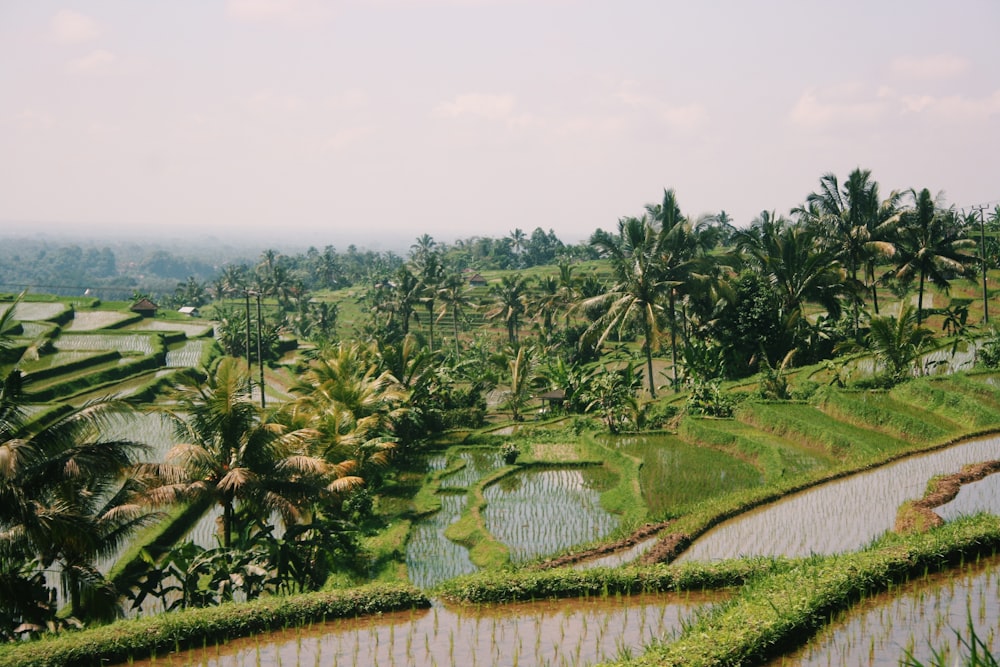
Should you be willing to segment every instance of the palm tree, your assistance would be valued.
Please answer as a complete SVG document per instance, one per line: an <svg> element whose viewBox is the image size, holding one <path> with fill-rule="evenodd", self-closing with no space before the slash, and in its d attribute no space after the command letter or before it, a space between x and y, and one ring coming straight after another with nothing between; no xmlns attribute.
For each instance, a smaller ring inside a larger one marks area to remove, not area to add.
<svg viewBox="0 0 1000 667"><path fill-rule="evenodd" d="M880 363L893 381L903 380L911 372L915 362L927 341L933 337L933 332L920 326L920 322L911 305L907 304L901 310L899 316L881 316L872 318L867 339L869 348L873 351L876 361Z"/></svg>
<svg viewBox="0 0 1000 667"><path fill-rule="evenodd" d="M832 250L823 247L814 228L793 224L771 212L763 211L751 228L734 233L734 240L738 248L760 272L768 277L781 296L783 309L787 316L799 321L803 316L805 303L810 302L821 303L831 317L837 317L840 312L839 298L844 292L845 276Z"/></svg>
<svg viewBox="0 0 1000 667"><path fill-rule="evenodd" d="M498 283L491 286L490 291L494 298L494 306L486 314L487 319L502 318L506 324L509 344L516 347L518 343L518 338L520 319L527 309L527 294L529 279L519 273L511 275L504 275Z"/></svg>
<svg viewBox="0 0 1000 667"><path fill-rule="evenodd" d="M456 358L460 355L459 325L466 309L472 307L472 302L468 297L468 284L462 275L457 273L447 275L438 291L438 297L442 305L437 316L437 320L442 320L450 310L452 318Z"/></svg>
<svg viewBox="0 0 1000 667"><path fill-rule="evenodd" d="M70 602L70 614L76 618L83 614L106 617L116 603L114 588L96 567L97 560L113 555L133 531L153 519L144 506L136 464L145 446L127 439L106 438L124 414L124 405L108 399L30 420L23 416L20 371L14 370L6 377L0 398L0 555L5 571L11 562L34 558L43 568L59 562L64 590ZM84 595L90 595L90 602L83 606Z"/></svg>
<svg viewBox="0 0 1000 667"><path fill-rule="evenodd" d="M522 421L522 411L529 399L533 382L536 376L535 348L531 346L520 346L515 350L510 350L508 365L510 384L510 390L506 398L505 405L510 408L513 421Z"/></svg>
<svg viewBox="0 0 1000 667"><path fill-rule="evenodd" d="M418 261L415 261L419 283L420 294L419 299L426 309L429 332L429 348L434 351L434 340L435 306L445 275L445 269L440 253L430 250L418 257Z"/></svg>
<svg viewBox="0 0 1000 667"><path fill-rule="evenodd" d="M278 510L288 526L300 520L303 510L317 500L331 472L320 462L300 454L315 433L307 430L289 431L280 424L270 421L250 396L251 376L245 365L235 358L227 357L222 359L204 382L188 375L175 389L176 407L165 410L175 423L176 435L183 441L168 452L166 464L157 471L170 482L155 490L154 498L161 502L183 499L211 498L222 507L223 547L231 548L237 503L254 507L265 517Z"/></svg>
<svg viewBox="0 0 1000 667"><path fill-rule="evenodd" d="M924 288L927 280L947 294L952 277L967 275L978 259L970 250L976 246L975 241L965 237L954 211L943 211L926 188L918 192L911 189L908 194L912 200L912 207L903 212L899 234L899 251L895 276L899 281L907 282L918 277L918 298L916 320L918 327L922 321Z"/></svg>
<svg viewBox="0 0 1000 667"><path fill-rule="evenodd" d="M661 273L662 285L667 294L667 314L671 338L671 353L674 391L678 390L677 357L677 302L689 280L694 258L700 249L698 239L690 223L681 213L674 190L664 190L662 203L654 205L647 205L647 211L654 221L660 225L656 262Z"/></svg>
<svg viewBox="0 0 1000 667"><path fill-rule="evenodd" d="M895 249L892 239L893 230L898 221L899 194L894 192L883 202L880 198L878 183L872 180L870 171L858 168L851 172L842 187L833 173L825 174L820 181L820 191L810 194L806 199L807 206L794 210L808 222L822 229L846 271L852 284L858 284L866 291L871 290L874 312L878 314L877 287L874 268L880 258L893 256ZM864 270L862 281L858 282L858 270ZM855 309L855 327L857 327L858 315Z"/></svg>
<svg viewBox="0 0 1000 667"><path fill-rule="evenodd" d="M300 396L287 408L306 417L308 426L317 432L317 454L330 463L343 466L352 471L352 484L361 484L371 472L388 464L395 446L393 439L393 424L405 417L407 410L403 405L406 394L391 373L380 370L373 356L359 344L340 344L312 362L292 391ZM401 344L409 349L408 355L419 355L410 336Z"/></svg>
<svg viewBox="0 0 1000 667"><path fill-rule="evenodd" d="M561 292L558 278L554 276L545 276L539 279L538 289L531 300L533 308L541 319L540 326L543 338L547 343L551 338L553 331L553 324L557 311L563 304L564 296Z"/></svg>
<svg viewBox="0 0 1000 667"><path fill-rule="evenodd" d="M646 215L640 218L631 217L619 219L617 236L599 229L592 237L590 243L610 259L616 282L605 293L584 300L581 305L585 308L599 306L604 308L606 314L592 326L602 328L597 343L599 347L614 330L621 331L636 319L642 327L650 393L652 398L656 397L651 354L659 336L658 322L663 309L660 300L667 287L660 262L662 236Z"/></svg>

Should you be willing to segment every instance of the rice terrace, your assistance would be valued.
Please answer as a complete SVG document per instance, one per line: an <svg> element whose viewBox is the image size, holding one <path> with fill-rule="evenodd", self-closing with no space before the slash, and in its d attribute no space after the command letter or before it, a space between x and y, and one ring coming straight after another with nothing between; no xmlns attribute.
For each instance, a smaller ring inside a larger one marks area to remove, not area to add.
<svg viewBox="0 0 1000 667"><path fill-rule="evenodd" d="M673 192L580 245L564 245L550 230L447 244L419 236L406 257L369 251L265 252L256 260L226 264L204 283L193 277L167 290L121 294L109 283L84 296L31 289L0 295L0 429L0 665L990 665L1000 646L1000 333L991 322L1000 275L1000 209L969 217L918 190L881 197L870 172L858 169L842 185L832 173L788 218L765 212L747 228L735 228L724 215L684 217Z"/></svg>

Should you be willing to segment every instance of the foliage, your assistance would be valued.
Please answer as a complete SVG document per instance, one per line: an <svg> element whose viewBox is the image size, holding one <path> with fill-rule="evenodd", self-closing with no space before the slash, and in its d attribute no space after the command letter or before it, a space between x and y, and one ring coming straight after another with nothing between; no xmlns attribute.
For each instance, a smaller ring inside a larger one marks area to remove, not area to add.
<svg viewBox="0 0 1000 667"><path fill-rule="evenodd" d="M521 453L519 448L514 444L509 442L503 444L500 449L501 456L505 464L510 465L514 464Z"/></svg>
<svg viewBox="0 0 1000 667"><path fill-rule="evenodd" d="M749 664L771 657L806 639L825 623L831 614L846 607L862 597L885 590L909 577L944 568L961 559L994 552L1000 544L1000 525L995 517L980 516L955 522L930 532L902 538L890 536L868 549L854 554L806 559L787 569L751 582L740 590L730 604L716 606L686 627L674 642L652 647L643 658L647 664L697 666Z"/></svg>
<svg viewBox="0 0 1000 667"><path fill-rule="evenodd" d="M68 633L34 642L0 648L0 667L83 667L103 662L123 662L133 658L143 658L163 651L220 643L234 638L339 618L350 618L429 606L429 601L423 594L408 586L377 584L348 590L264 598L247 603L228 604L206 609L196 609L123 622L78 633Z"/></svg>
<svg viewBox="0 0 1000 667"><path fill-rule="evenodd" d="M566 568L538 570L529 568L485 571L452 579L441 584L435 591L446 599L469 604L498 604L558 598L648 593L690 590L696 591L742 585L756 577L780 571L788 567L787 562L780 559L746 558L708 563L691 563L680 565L633 565L617 568L570 569Z"/></svg>
<svg viewBox="0 0 1000 667"><path fill-rule="evenodd" d="M910 305L905 305L898 316L879 316L872 318L867 339L868 344L888 378L895 382L914 374L914 365L933 333L928 329L920 326L919 318Z"/></svg>

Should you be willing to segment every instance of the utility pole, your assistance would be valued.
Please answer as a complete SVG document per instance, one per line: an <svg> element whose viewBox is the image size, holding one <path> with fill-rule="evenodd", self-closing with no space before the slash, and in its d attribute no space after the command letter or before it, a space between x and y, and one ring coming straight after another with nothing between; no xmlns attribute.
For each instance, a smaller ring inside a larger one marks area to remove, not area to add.
<svg viewBox="0 0 1000 667"><path fill-rule="evenodd" d="M245 288L245 322L246 326L245 337L245 347L248 370L248 376L250 380L248 383L248 390L252 398L252 378L251 345L250 318L250 299L251 291Z"/></svg>
<svg viewBox="0 0 1000 667"><path fill-rule="evenodd" d="M265 377L264 364L262 350L262 321L261 298L260 292L256 292L257 317L258 321L257 332L257 349L259 366L260 380L260 395L261 407L263 410L266 406L265 391Z"/></svg>
<svg viewBox="0 0 1000 667"><path fill-rule="evenodd" d="M983 273L982 282L984 314L984 323L988 324L989 320L988 307L987 275L988 271L988 266L986 254L985 233L985 217L984 213L985 207L981 206L979 208L981 228L981 253Z"/></svg>

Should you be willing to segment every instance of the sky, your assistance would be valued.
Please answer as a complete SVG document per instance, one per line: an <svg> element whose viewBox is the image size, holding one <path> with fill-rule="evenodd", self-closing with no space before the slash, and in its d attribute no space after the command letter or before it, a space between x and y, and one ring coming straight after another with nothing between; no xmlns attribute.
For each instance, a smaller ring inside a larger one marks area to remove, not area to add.
<svg viewBox="0 0 1000 667"><path fill-rule="evenodd" d="M1000 4L994 0L691 1L631 0L0 0L0 229L84 236L110 233L197 238L207 234L267 242L402 249L425 232L440 241L544 228L570 243L585 240L596 228L614 229L619 218L638 214L672 187L685 215L725 212L743 226L765 209L783 213L803 202L826 172L843 179L856 167L870 169L884 192L926 187L960 208L1000 201Z"/></svg>

